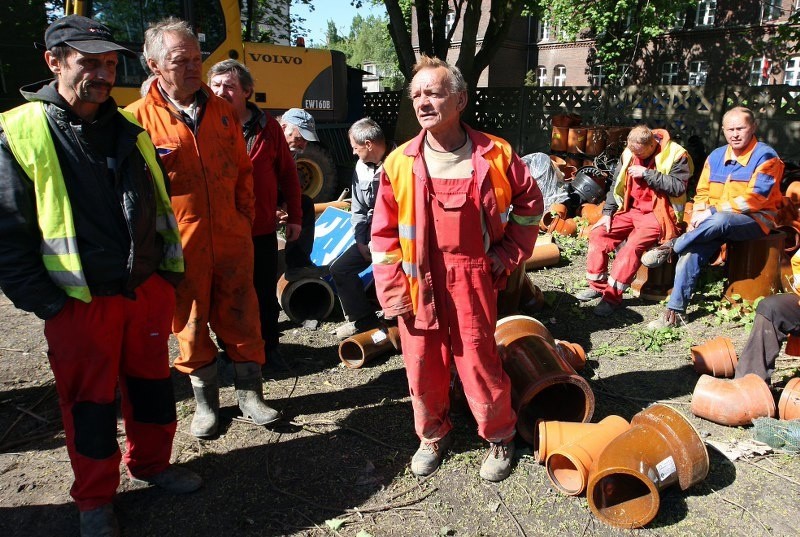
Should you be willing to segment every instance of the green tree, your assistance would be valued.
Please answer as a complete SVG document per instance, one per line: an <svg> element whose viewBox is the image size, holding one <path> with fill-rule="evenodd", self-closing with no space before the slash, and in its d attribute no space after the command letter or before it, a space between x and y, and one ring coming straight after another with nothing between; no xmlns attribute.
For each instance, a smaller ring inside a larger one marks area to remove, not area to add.
<svg viewBox="0 0 800 537"><path fill-rule="evenodd" d="M590 62L595 65L604 65L606 75L611 82L621 80L625 70L632 66L649 41L663 34L675 25L678 17L684 16L687 8L697 6L697 0L594 0L590 2L583 0L538 0L543 20L549 20L558 31L562 32L570 39L581 37L589 37L594 39L594 48L590 55Z"/></svg>
<svg viewBox="0 0 800 537"><path fill-rule="evenodd" d="M403 78L398 65L397 58L387 25L387 18L371 15L365 18L357 14L352 21L348 36L344 38L340 37L333 21L328 21L328 28L326 39L329 48L339 50L346 54L348 65L361 69L367 63L375 65L382 78L383 85L392 89L399 89L403 83Z"/></svg>
<svg viewBox="0 0 800 537"><path fill-rule="evenodd" d="M389 30L397 53L400 70L406 81L410 81L413 67L417 59L411 37L411 17L415 18L418 37L419 54L445 59L457 29L461 30L459 55L456 62L470 87L474 88L482 72L489 64L508 34L512 21L523 13L532 10L538 12L539 8L537 0L384 0L390 23ZM480 45L477 44L478 28L481 16L481 8L484 1L490 4L490 18ZM448 33L447 18L452 11L454 22Z"/></svg>

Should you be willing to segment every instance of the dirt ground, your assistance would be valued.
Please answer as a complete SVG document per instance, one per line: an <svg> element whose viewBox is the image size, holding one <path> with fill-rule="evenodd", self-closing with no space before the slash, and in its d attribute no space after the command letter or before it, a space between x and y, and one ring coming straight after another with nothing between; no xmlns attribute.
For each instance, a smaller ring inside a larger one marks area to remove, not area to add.
<svg viewBox="0 0 800 537"><path fill-rule="evenodd" d="M486 484L477 475L485 448L468 416L455 414L455 445L438 472L427 480L416 480L407 466L417 445L401 356L384 356L357 370L345 369L339 362L335 337L328 332L342 322L340 313L313 332L282 319L282 362L265 366L265 387L271 404L283 411L285 420L273 430L238 421L232 387L223 388L222 435L212 441L199 441L187 433L194 405L187 377L174 374L179 422L174 445L174 461L201 473L206 483L200 491L180 498L130 485L123 473L116 506L125 536L311 536L315 535L378 536L689 535L796 535L800 516L800 457L776 454L731 462L711 448L708 479L684 492L675 486L662 492L659 516L645 529L624 532L605 525L591 514L585 497L568 497L557 492L532 456L532 447L519 441L513 474L501 484ZM615 413L628 419L654 401L668 402L689 418L705 439L739 440L751 437L749 428L727 428L696 418L689 412L690 397L698 377L690 364L689 347L720 333L731 337L740 351L746 338L744 329L732 323L713 324L719 315L691 310L684 326L658 350L642 350L647 341L641 329L662 311L663 304L626 296L627 307L606 320L593 316L590 305L580 305L570 294L584 286L585 256L573 253L571 262L564 261L557 267L527 273L545 292L548 305L533 315L546 324L555 337L581 344L589 354L589 364L581 374L588 379L596 398L593 422ZM15 308L0 295L0 536L77 536L79 519L68 492L72 481L40 320ZM777 379L797 374L800 363L781 355Z"/></svg>

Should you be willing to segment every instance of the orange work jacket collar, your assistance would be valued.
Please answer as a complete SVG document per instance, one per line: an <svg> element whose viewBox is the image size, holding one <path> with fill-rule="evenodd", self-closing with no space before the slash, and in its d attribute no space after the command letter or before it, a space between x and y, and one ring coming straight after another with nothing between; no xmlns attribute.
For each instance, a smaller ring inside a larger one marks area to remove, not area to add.
<svg viewBox="0 0 800 537"><path fill-rule="evenodd" d="M727 146L725 155L724 162L737 161L740 165L745 166L747 165L755 147L758 141L756 137L757 136L753 136L750 142L741 155L737 157L734 154L730 145Z"/></svg>

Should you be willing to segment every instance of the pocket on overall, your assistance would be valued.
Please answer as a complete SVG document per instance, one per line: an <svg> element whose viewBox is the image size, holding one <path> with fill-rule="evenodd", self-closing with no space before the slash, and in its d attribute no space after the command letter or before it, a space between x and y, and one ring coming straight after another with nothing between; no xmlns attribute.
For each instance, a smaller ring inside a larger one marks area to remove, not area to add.
<svg viewBox="0 0 800 537"><path fill-rule="evenodd" d="M437 239L439 249L446 252L456 252L461 250L462 241L461 233L476 231L464 226L466 216L463 212L468 209L467 204L468 197L466 193L451 193L441 199L434 197L432 202L437 204L437 210L433 211L434 221L434 227Z"/></svg>

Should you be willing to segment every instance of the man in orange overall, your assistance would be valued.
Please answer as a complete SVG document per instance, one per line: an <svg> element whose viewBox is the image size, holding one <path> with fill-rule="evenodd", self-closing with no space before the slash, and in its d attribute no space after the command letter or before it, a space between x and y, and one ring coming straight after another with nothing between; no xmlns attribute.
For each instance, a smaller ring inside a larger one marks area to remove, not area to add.
<svg viewBox="0 0 800 537"><path fill-rule="evenodd" d="M217 434L219 405L219 387L216 362L217 348L210 336L209 327L225 342L228 355L234 363L236 394L242 413L261 426L279 419L279 414L263 402L261 370L265 360L264 343L261 337L258 303L253 284L253 246L250 232L254 217L254 202L252 168L237 115L228 102L214 95L202 81L202 58L198 40L186 22L171 18L151 26L145 34L144 53L148 66L157 77L144 97L128 107L152 137L169 175L172 201L186 258L186 277L177 289L177 300L173 329L180 345L180 355L174 362L175 368L190 375L197 406L190 432L200 438L211 437Z"/></svg>
<svg viewBox="0 0 800 537"><path fill-rule="evenodd" d="M417 475L428 475L437 469L452 441L449 402L450 362L454 360L480 435L491 444L479 473L485 480L500 481L509 475L513 458L516 415L511 406L510 381L503 369L494 338L497 315L497 291L504 287L508 274L531 255L543 206L541 191L507 141L473 130L459 120L467 102L467 85L458 69L440 60L423 56L415 67L410 91L416 116L423 129L416 138L395 150L385 161L373 217L371 247L377 295L387 317L397 317L420 447L412 458L411 471Z"/></svg>

